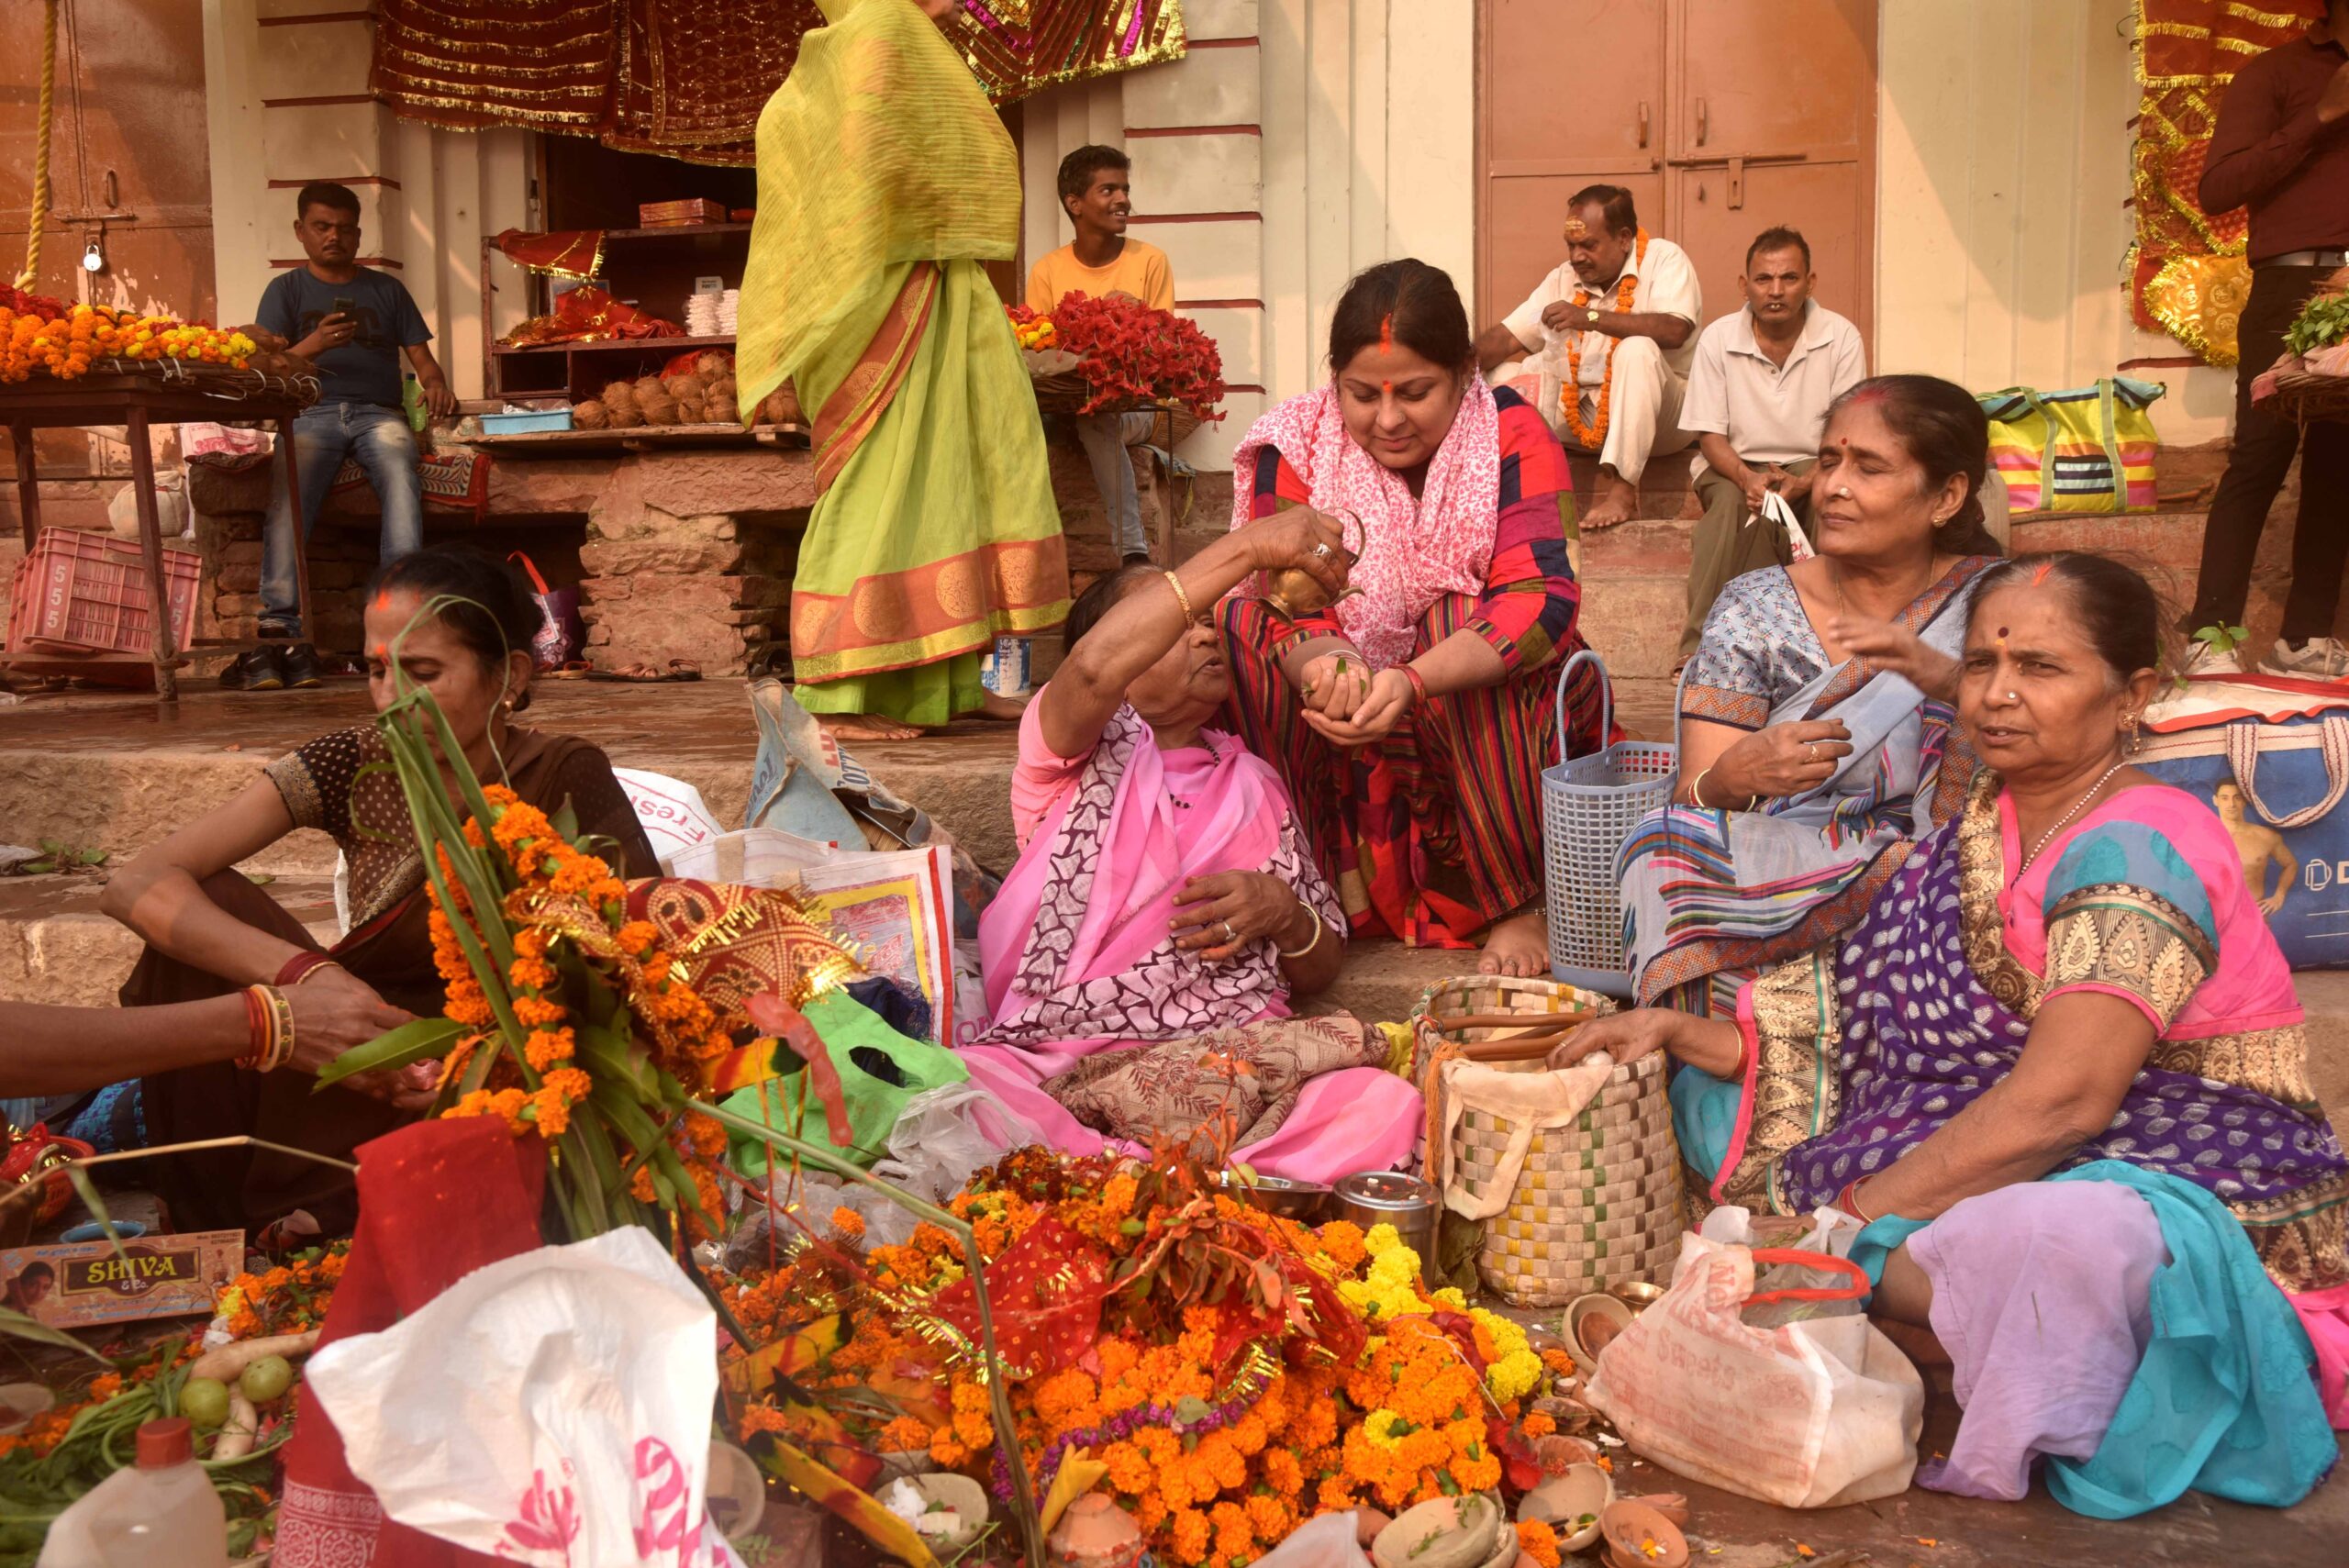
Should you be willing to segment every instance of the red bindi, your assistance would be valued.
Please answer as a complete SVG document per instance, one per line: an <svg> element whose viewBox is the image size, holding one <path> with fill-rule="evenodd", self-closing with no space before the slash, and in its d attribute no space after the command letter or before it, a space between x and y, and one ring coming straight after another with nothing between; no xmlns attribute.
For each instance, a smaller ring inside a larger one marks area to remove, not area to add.
<svg viewBox="0 0 2349 1568"><path fill-rule="evenodd" d="M1391 381L1382 381L1382 394L1387 395L1391 395L1393 392L1393 384Z"/></svg>

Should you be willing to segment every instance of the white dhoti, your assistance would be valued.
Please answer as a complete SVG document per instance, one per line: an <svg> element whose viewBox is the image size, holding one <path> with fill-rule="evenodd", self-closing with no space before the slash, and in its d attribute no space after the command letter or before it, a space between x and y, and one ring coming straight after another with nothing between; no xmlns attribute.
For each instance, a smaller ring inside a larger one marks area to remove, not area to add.
<svg viewBox="0 0 2349 1568"><path fill-rule="evenodd" d="M1669 364L1658 342L1647 337L1606 339L1612 381L1608 428L1598 455L1601 465L1636 485L1652 456L1682 450L1694 443L1694 436L1679 428L1678 419L1687 387L1686 376ZM1560 438L1569 449L1586 451L1564 417L1561 396L1586 393L1594 406L1599 390L1596 385L1571 386L1564 379L1566 358L1563 339L1542 356L1540 404ZM1598 334L1586 336L1584 366L1590 364L1588 342ZM1595 408L1585 406L1586 426Z"/></svg>

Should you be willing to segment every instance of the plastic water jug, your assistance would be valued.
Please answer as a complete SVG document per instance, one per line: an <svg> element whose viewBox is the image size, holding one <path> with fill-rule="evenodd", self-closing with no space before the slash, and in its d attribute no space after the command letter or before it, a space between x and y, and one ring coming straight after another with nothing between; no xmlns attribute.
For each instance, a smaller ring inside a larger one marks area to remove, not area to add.
<svg viewBox="0 0 2349 1568"><path fill-rule="evenodd" d="M185 1417L150 1420L138 1429L136 1466L117 1471L73 1504L51 1524L37 1568L153 1568L167 1563L175 1568L228 1568L225 1511L207 1474L194 1462L191 1426Z"/></svg>

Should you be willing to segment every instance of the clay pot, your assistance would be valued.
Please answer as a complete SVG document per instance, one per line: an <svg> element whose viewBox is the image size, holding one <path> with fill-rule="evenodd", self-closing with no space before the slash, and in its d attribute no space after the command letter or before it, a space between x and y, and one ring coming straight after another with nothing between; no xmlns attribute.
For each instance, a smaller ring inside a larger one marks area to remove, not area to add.
<svg viewBox="0 0 2349 1568"><path fill-rule="evenodd" d="M914 1528L937 1558L947 1559L975 1541L987 1522L990 1509L985 1489L975 1479L952 1472L935 1472L910 1476L907 1481L934 1509L951 1510L958 1521L952 1529L925 1531L918 1522Z"/></svg>
<svg viewBox="0 0 2349 1568"><path fill-rule="evenodd" d="M1518 1507L1519 1522L1537 1521L1550 1525L1558 1535L1561 1551L1578 1551L1589 1547L1600 1535L1598 1518L1615 1498L1610 1476L1594 1463L1576 1463L1558 1476L1546 1480L1527 1493ZM1575 1520L1588 1518L1589 1524L1577 1526Z"/></svg>
<svg viewBox="0 0 2349 1568"><path fill-rule="evenodd" d="M1599 1452L1595 1445L1582 1438L1552 1434L1535 1440L1533 1447L1537 1462L1546 1475L1557 1475L1575 1464L1596 1464Z"/></svg>
<svg viewBox="0 0 2349 1568"><path fill-rule="evenodd" d="M1602 1510L1598 1528L1605 1540L1604 1561L1613 1568L1686 1568L1690 1557L1687 1544L1680 1529L1656 1509L1636 1501L1617 1501Z"/></svg>
<svg viewBox="0 0 2349 1568"><path fill-rule="evenodd" d="M1048 1561L1054 1568L1132 1568L1144 1556L1144 1538L1134 1518L1099 1492L1083 1495L1069 1506L1048 1540Z"/></svg>
<svg viewBox="0 0 2349 1568"><path fill-rule="evenodd" d="M1570 1352L1586 1376L1595 1366L1606 1344L1636 1318L1632 1309L1611 1295L1598 1293L1578 1297L1566 1308L1562 1327Z"/></svg>
<svg viewBox="0 0 2349 1568"><path fill-rule="evenodd" d="M1504 1516L1497 1498L1486 1493L1457 1498L1437 1498L1408 1509L1379 1531L1371 1547L1375 1568L1479 1568L1496 1556L1496 1543L1504 1544L1512 1556L1516 1548L1513 1533L1503 1530Z"/></svg>
<svg viewBox="0 0 2349 1568"><path fill-rule="evenodd" d="M1560 1435L1575 1435L1587 1429L1596 1418L1596 1413L1578 1399L1562 1395L1540 1396L1532 1402L1532 1410L1549 1416L1555 1423Z"/></svg>
<svg viewBox="0 0 2349 1568"><path fill-rule="evenodd" d="M1675 1526L1685 1529L1690 1519L1689 1503L1686 1495L1674 1493L1645 1495L1631 1499L1653 1508Z"/></svg>

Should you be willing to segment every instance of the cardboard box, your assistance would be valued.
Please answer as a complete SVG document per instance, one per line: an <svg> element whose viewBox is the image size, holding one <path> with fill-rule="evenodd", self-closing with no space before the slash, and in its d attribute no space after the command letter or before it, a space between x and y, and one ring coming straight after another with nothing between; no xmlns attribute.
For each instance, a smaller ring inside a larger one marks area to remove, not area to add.
<svg viewBox="0 0 2349 1568"><path fill-rule="evenodd" d="M641 227L651 228L723 222L727 217L727 210L720 203L698 198L694 199L640 205L640 222Z"/></svg>
<svg viewBox="0 0 2349 1568"><path fill-rule="evenodd" d="M245 1232L229 1230L126 1239L117 1250L106 1240L31 1246L0 1251L0 1305L27 1313L46 1325L69 1329L102 1324L211 1313L217 1296L242 1271Z"/></svg>

